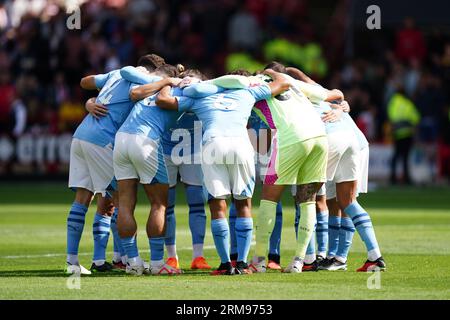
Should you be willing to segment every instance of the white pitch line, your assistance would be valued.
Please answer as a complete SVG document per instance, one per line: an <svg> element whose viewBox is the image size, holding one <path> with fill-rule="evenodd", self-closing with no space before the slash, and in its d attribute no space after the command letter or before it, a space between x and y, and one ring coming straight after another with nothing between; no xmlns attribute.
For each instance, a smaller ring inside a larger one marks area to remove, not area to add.
<svg viewBox="0 0 450 320"><path fill-rule="evenodd" d="M49 253L47 254L26 255L17 255L1 256L0 259L23 259L42 258L46 258L59 257L66 256L66 253ZM192 250L192 247L181 247L176 249L180 251ZM211 245L208 245L204 246L204 249L215 249L215 246ZM92 255L92 253L88 253L84 252L85 253L80 253L77 255L81 256L85 256ZM107 254L113 254L113 252L107 252ZM252 241L252 245L256 244Z"/></svg>

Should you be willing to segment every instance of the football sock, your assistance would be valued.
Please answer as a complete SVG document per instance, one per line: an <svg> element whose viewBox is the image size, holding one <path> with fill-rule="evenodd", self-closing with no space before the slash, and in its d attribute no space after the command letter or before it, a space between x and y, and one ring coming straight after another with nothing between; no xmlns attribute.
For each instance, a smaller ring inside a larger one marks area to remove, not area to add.
<svg viewBox="0 0 450 320"><path fill-rule="evenodd" d="M328 234L329 232L328 251L327 256L328 258L335 257L338 248L339 240L339 232L341 224L341 218L342 217L338 216L329 215L329 223L328 230L329 228Z"/></svg>
<svg viewBox="0 0 450 320"><path fill-rule="evenodd" d="M113 234L113 238L114 248L113 246L114 255L113 262L118 262L122 260L122 259L126 254L126 253L122 246L119 234L118 235L117 220L118 214L118 210L117 206L114 210L114 211L113 215L111 219L111 230Z"/></svg>
<svg viewBox="0 0 450 320"><path fill-rule="evenodd" d="M226 219L222 218L223 219L217 219L211 220L211 230L213 237L216 249L220 258L222 263L230 262L230 232L228 223Z"/></svg>
<svg viewBox="0 0 450 320"><path fill-rule="evenodd" d="M193 259L199 256L203 256L203 245L205 236L206 224L206 215L204 206L203 191L202 186L187 185L186 190L187 200L189 208L189 225L192 237L193 248L197 248L193 250Z"/></svg>
<svg viewBox="0 0 450 320"><path fill-rule="evenodd" d="M177 257L176 248L176 218L174 210L175 205L175 201L176 187L171 187L173 188L169 188L168 197L168 205L166 209L166 232L164 240L167 249L168 257Z"/></svg>
<svg viewBox="0 0 450 320"><path fill-rule="evenodd" d="M318 212L316 217L317 217L316 233L317 245L317 254L322 256L325 257L326 255L328 243L328 222L329 216L328 211L324 211L322 212Z"/></svg>
<svg viewBox="0 0 450 320"><path fill-rule="evenodd" d="M355 229L352 222L351 218L347 217L341 217L341 226L339 232L339 240L338 249L336 253L336 259L344 263L347 261L348 253L352 243L353 236L355 232Z"/></svg>
<svg viewBox="0 0 450 320"><path fill-rule="evenodd" d="M281 202L278 202L276 209L276 214L275 225L269 241L269 254L280 255L280 244L281 240L282 224L282 207Z"/></svg>
<svg viewBox="0 0 450 320"><path fill-rule="evenodd" d="M151 261L151 265L154 266L159 266L163 264L164 258L164 242L165 238L163 237L157 237L153 238L149 238L150 255Z"/></svg>
<svg viewBox="0 0 450 320"><path fill-rule="evenodd" d="M308 244L304 261L306 264L310 264L314 262L316 259L316 247L315 249L316 236L314 230L311 236L311 239Z"/></svg>
<svg viewBox="0 0 450 320"><path fill-rule="evenodd" d="M295 256L304 259L306 254L306 251L312 235L316 221L316 210L315 206L316 202L311 200L310 202L300 203L300 209L301 213L299 221L297 245Z"/></svg>
<svg viewBox="0 0 450 320"><path fill-rule="evenodd" d="M298 230L300 215L300 209L299 204L295 204L295 215L294 226L296 237L297 240L298 238Z"/></svg>
<svg viewBox="0 0 450 320"><path fill-rule="evenodd" d="M67 220L67 262L73 265L78 263L78 254L79 244L83 230L85 221L85 216L88 209L87 207L77 202L73 202Z"/></svg>
<svg viewBox="0 0 450 320"><path fill-rule="evenodd" d="M237 214L236 208L233 202L231 202L230 207L229 214L229 218L230 238L230 253L233 255L237 254L237 243L235 230L235 226L237 215Z"/></svg>
<svg viewBox="0 0 450 320"><path fill-rule="evenodd" d="M102 215L97 212L94 218L93 227L94 248L93 257L93 262L97 265L101 265L105 262L106 258L106 250L110 233L111 217Z"/></svg>
<svg viewBox="0 0 450 320"><path fill-rule="evenodd" d="M237 261L247 262L247 259L251 244L253 228L253 219L251 218L237 217L235 226L237 245L238 257Z"/></svg>
<svg viewBox="0 0 450 320"><path fill-rule="evenodd" d="M275 214L276 212L277 203L272 201L262 199L260 203L259 213L256 218L256 227L255 231L256 235L256 242L255 255L259 257L266 257L268 249L268 242L272 232L274 228L276 216Z"/></svg>
<svg viewBox="0 0 450 320"><path fill-rule="evenodd" d="M344 212L352 219L354 225L365 245L368 252L368 258L370 261L374 261L380 257L381 257L381 253L379 247L375 234L371 219L367 212L360 205L356 200L345 209L344 208Z"/></svg>
<svg viewBox="0 0 450 320"><path fill-rule="evenodd" d="M125 251L128 258L128 259L132 259L140 256L139 255L137 244L137 241L136 236L132 236L134 237L129 237L121 238L121 240L122 246Z"/></svg>

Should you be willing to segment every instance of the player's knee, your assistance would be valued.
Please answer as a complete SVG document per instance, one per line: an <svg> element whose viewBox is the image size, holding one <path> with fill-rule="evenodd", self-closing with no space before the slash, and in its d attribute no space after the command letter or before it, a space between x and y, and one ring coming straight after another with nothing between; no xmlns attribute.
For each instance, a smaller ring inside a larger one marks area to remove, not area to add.
<svg viewBox="0 0 450 320"><path fill-rule="evenodd" d="M87 207L89 207L93 197L93 193L90 191L86 189L82 188L78 188L76 192L75 198L75 202L79 203Z"/></svg>

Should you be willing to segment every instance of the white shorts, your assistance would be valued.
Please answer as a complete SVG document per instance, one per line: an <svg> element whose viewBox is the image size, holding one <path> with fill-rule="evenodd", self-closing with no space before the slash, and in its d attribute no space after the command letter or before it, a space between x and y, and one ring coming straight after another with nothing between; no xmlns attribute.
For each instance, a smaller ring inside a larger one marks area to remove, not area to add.
<svg viewBox="0 0 450 320"><path fill-rule="evenodd" d="M123 132L116 133L114 153L114 172L117 180L134 179L139 179L141 184L151 184L155 183L168 184L167 171L161 144L159 142L142 135L131 134Z"/></svg>
<svg viewBox="0 0 450 320"><path fill-rule="evenodd" d="M219 137L213 138L206 142L202 151L202 170L204 179L204 186L210 197L217 199L225 199L231 195L237 200L241 200L251 198L253 194L255 183L255 173L254 150L247 136L245 137Z"/></svg>
<svg viewBox="0 0 450 320"><path fill-rule="evenodd" d="M367 147L360 150L360 164L359 168L358 187L358 193L367 193L368 191L368 185L369 163L369 146L367 146Z"/></svg>
<svg viewBox="0 0 450 320"><path fill-rule="evenodd" d="M202 169L200 164L192 164L194 163L187 164L183 163L179 164L174 163L169 155L165 155L165 159L167 170L169 183L170 187L174 187L177 183L178 172L180 175L180 180L184 183L190 185L198 186L202 186L203 182L203 178Z"/></svg>
<svg viewBox="0 0 450 320"><path fill-rule="evenodd" d="M351 131L341 131L337 132L334 132L327 135L329 148L327 167L327 181L333 181L334 183L338 183L348 181L355 181L359 179L360 153L360 151L357 139Z"/></svg>
<svg viewBox="0 0 450 320"><path fill-rule="evenodd" d="M104 198L114 178L113 159L113 149L111 144L104 147L99 146L89 142L73 138L70 151L70 159L69 180L68 184L69 188L84 188L96 194L100 192Z"/></svg>

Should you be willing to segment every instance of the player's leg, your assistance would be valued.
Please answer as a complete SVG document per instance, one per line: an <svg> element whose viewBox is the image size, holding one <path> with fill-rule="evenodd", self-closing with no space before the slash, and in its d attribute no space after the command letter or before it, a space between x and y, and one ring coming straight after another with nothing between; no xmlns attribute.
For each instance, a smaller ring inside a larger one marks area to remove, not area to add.
<svg viewBox="0 0 450 320"><path fill-rule="evenodd" d="M118 231L121 239L122 246L126 253L127 257L127 265L126 269L127 273L138 275L142 275L144 268L143 262L140 257L137 245L136 233L137 231L137 224L134 215L135 206L137 201L137 193L138 179L125 179L123 180L118 180L119 204L119 212L117 222Z"/></svg>
<svg viewBox="0 0 450 320"><path fill-rule="evenodd" d="M235 227L237 247L238 256L236 266L236 274L246 274L251 273L247 264L247 260L251 245L253 230L253 221L251 211L251 198L246 198L248 199L235 200L237 215Z"/></svg>
<svg viewBox="0 0 450 320"><path fill-rule="evenodd" d="M358 271L371 271L378 267L381 270L385 270L386 266L381 254L378 243L370 216L362 206L356 201L357 187L357 181L349 181L347 182L338 183L336 188L338 203L342 211L352 219L353 224L364 243L368 252L368 258L366 262Z"/></svg>
<svg viewBox="0 0 450 320"><path fill-rule="evenodd" d="M236 266L237 258L238 258L237 247L236 235L235 228L236 223L237 213L236 207L234 203L234 199L233 198L230 204L229 215L230 238L230 259L233 266L234 267Z"/></svg>
<svg viewBox="0 0 450 320"><path fill-rule="evenodd" d="M174 268L179 269L179 264L176 247L176 217L175 213L176 195L176 188L178 176L180 165L175 164L172 160L170 156L165 155L165 161L167 170L167 174L169 182L170 187L168 193L168 205L166 211L166 224L165 245L167 252L167 259L166 263Z"/></svg>
<svg viewBox="0 0 450 320"><path fill-rule="evenodd" d="M114 208L114 212L111 218L111 230L113 234L113 239L114 243L113 250L114 251L113 256L112 264L114 269L122 270L126 269L127 258L125 250L123 248L120 237L118 232L117 223L119 208L119 202L118 198L119 196L116 190L113 194Z"/></svg>
<svg viewBox="0 0 450 320"><path fill-rule="evenodd" d="M200 269L207 270L211 268L206 261L203 251L206 227L206 214L204 206L203 189L202 185L194 185L186 184L186 195L189 208L189 226L191 231L193 252L192 256L191 269Z"/></svg>
<svg viewBox="0 0 450 320"><path fill-rule="evenodd" d="M266 266L265 260L268 253L269 240L274 229L276 218L276 211L277 205L285 188L286 185L264 184L262 190L259 212L256 218L255 235L256 240L255 253L250 266L253 272L265 272Z"/></svg>
<svg viewBox="0 0 450 320"><path fill-rule="evenodd" d="M317 222L316 227L317 251L317 259L322 260L326 257L328 242L328 227L329 213L326 200L326 193L317 196L316 201L316 218Z"/></svg>
<svg viewBox="0 0 450 320"><path fill-rule="evenodd" d="M78 255L79 245L85 222L85 217L93 197L93 188L92 181L89 174L89 170L85 159L80 140L76 139L73 139L70 152L69 188L76 190L75 199L71 206L67 220L67 244L66 273L71 274L75 273L82 274L90 274L91 272L79 264Z"/></svg>
<svg viewBox="0 0 450 320"><path fill-rule="evenodd" d="M168 193L168 203L166 211L166 226L165 241L165 245L167 252L167 256L168 258L166 262L168 264L175 268L179 268L179 264L178 259L176 247L176 218L175 213L176 191L176 186L174 186L169 188Z"/></svg>
<svg viewBox="0 0 450 320"><path fill-rule="evenodd" d="M102 196L102 194L97 194L97 211L94 218L93 225L93 235L94 243L93 260L91 268L91 271L98 272L106 272L112 270L112 265L106 261L106 250L109 238L111 225L111 217L114 211L114 206L113 199L108 196Z"/></svg>
<svg viewBox="0 0 450 320"><path fill-rule="evenodd" d="M164 262L164 244L166 232L166 219L165 214L167 206L169 185L164 183L156 183L152 184L144 184L144 189L148 199L149 199L151 206L150 212L146 227L150 250L151 258L150 266L152 274L156 275L167 274L177 274L181 273L181 270L170 266Z"/></svg>
<svg viewBox="0 0 450 320"><path fill-rule="evenodd" d="M327 206L329 211L328 228L328 250L326 258L319 266L319 270L327 270L334 263L339 244L339 239L341 224L341 211L337 203L335 194L333 197L333 192L335 192L335 184L331 182L327 182L326 186L327 188L327 196L332 197L327 200Z"/></svg>
<svg viewBox="0 0 450 320"><path fill-rule="evenodd" d="M280 249L281 243L282 223L283 223L282 207L281 202L278 202L276 209L276 215L274 228L270 237L269 242L269 248L268 261L267 268L275 270L281 270L280 262L281 258L281 253Z"/></svg>

